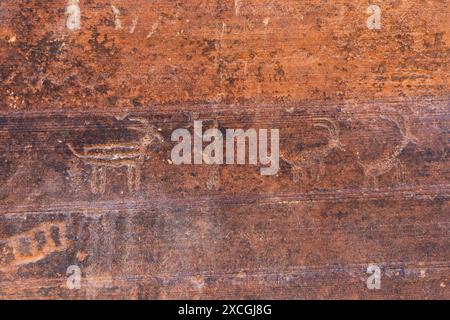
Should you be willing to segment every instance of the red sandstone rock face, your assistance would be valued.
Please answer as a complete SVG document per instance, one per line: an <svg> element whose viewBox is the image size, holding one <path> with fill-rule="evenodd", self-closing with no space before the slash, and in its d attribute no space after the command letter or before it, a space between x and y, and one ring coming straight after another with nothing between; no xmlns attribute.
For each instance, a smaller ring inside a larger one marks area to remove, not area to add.
<svg viewBox="0 0 450 320"><path fill-rule="evenodd" d="M67 11L67 1L60 0L42 4L38 1L3 1L1 5L2 108L33 109L114 108L145 108L155 104L175 103L252 102L364 99L448 94L449 87L448 77L449 63L449 4L445 1L392 1L382 4L381 30L369 30L366 25L368 3L361 1L339 1L327 4L314 1L238 1L238 10L233 1L97 1L80 1L80 28L71 30L66 26L71 16Z"/></svg>
<svg viewBox="0 0 450 320"><path fill-rule="evenodd" d="M449 185L450 7L448 1L373 1L381 10L381 29L368 29L366 1L185 1L57 1L1 1L0 13L0 298L401 298L450 298ZM179 127L192 131L193 120L203 120L204 129L280 129L280 169L275 176L261 176L259 165L173 165L171 133ZM374 262L382 269L381 290L366 289L367 267ZM82 270L81 290L68 290L66 269L74 264ZM130 145L139 157L116 160ZM147 144L150 130L164 138Z"/></svg>

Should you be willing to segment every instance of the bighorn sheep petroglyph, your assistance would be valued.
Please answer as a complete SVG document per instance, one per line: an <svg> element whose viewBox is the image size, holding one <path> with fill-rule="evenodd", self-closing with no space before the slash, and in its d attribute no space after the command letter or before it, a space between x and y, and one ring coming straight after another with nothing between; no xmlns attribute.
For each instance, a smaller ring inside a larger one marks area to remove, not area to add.
<svg viewBox="0 0 450 320"><path fill-rule="evenodd" d="M364 183L366 186L372 184L374 187L378 187L378 178L387 173L396 167L399 167L395 174L399 179L403 179L403 169L399 157L403 151L410 143L417 144L417 140L411 133L410 127L402 114L395 110L390 110L393 114L397 114L402 125L397 120L381 114L380 118L392 124L398 131L401 136L399 143L395 146L389 154L375 159L371 161L362 161L359 153L357 153L358 163L363 170L364 176Z"/></svg>
<svg viewBox="0 0 450 320"><path fill-rule="evenodd" d="M323 173L324 168L322 162L333 150L337 149L345 152L344 146L340 141L340 128L336 122L328 118L314 118L313 128L324 128L328 130L329 134L328 142L323 146L310 150L301 151L293 156L289 158L281 154L282 159L291 166L294 181L298 182L300 178L300 173L308 170L312 170L314 166L317 166L317 172L313 178L318 179Z"/></svg>

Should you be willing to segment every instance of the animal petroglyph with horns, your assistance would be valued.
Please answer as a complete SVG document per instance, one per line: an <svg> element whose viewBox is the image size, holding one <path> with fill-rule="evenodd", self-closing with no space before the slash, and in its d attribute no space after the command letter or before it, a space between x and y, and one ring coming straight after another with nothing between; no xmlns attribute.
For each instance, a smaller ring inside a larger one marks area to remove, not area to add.
<svg viewBox="0 0 450 320"><path fill-rule="evenodd" d="M378 187L378 179L383 175L392 172L392 177L400 183L404 178L404 173L405 171L399 158L406 147L410 144L417 145L417 140L413 135L407 121L403 115L403 114L393 109L387 109L392 114L388 115L380 115L379 118L384 121L391 124L391 126L397 130L400 136L400 140L388 153L376 158L376 159L369 161L363 161L359 153L357 153L357 160L364 173L364 185L369 186Z"/></svg>
<svg viewBox="0 0 450 320"><path fill-rule="evenodd" d="M333 150L337 149L345 152L344 146L340 141L340 128L336 122L328 118L314 118L313 128L320 128L328 130L329 136L327 143L325 145L309 150L303 150L291 156L280 155L281 157L286 163L290 165L292 172L294 181L297 182L300 180L300 176L304 176L306 171L309 170L310 172L314 171L312 178L317 179L322 175L324 170L322 162Z"/></svg>

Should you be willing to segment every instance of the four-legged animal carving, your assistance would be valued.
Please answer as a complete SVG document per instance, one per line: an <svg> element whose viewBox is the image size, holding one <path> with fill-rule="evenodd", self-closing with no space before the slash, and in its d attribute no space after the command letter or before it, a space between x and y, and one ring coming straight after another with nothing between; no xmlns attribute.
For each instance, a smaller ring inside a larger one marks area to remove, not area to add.
<svg viewBox="0 0 450 320"><path fill-rule="evenodd" d="M329 139L326 145L315 149L302 151L290 158L281 155L282 159L291 166L294 181L298 182L300 178L300 173L307 170L311 171L314 166L317 166L318 173L313 177L317 180L323 173L324 168L322 162L333 150L337 149L345 152L344 145L339 141L340 131L339 126L333 120L326 118L314 118L314 128L324 128L328 130L329 134Z"/></svg>
<svg viewBox="0 0 450 320"><path fill-rule="evenodd" d="M144 134L140 141L125 143L116 143L92 145L83 146L83 151L79 152L69 143L68 146L72 153L78 158L92 167L91 190L94 194L104 194L106 186L106 168L117 168L126 167L127 171L127 180L128 188L131 193L140 189L141 173L141 167L145 160L148 160L147 149L156 140L162 142L163 138L159 131L149 124L146 119L138 118L130 118L131 121L135 121L144 124L146 127L142 129L136 129Z"/></svg>
<svg viewBox="0 0 450 320"><path fill-rule="evenodd" d="M402 169L402 165L399 159L400 155L407 146L411 143L417 144L416 138L412 135L409 127L403 115L394 110L390 110L394 113L397 113L399 116L403 125L401 125L398 121L383 115L380 118L393 124L397 129L401 136L401 140L392 151L387 155L369 162L365 162L361 161L359 152L357 155L359 165L362 167L364 174L364 185L370 185L372 181L373 187L378 187L378 178L382 175L387 173L397 166L398 169L395 174L399 180L402 180L404 170Z"/></svg>

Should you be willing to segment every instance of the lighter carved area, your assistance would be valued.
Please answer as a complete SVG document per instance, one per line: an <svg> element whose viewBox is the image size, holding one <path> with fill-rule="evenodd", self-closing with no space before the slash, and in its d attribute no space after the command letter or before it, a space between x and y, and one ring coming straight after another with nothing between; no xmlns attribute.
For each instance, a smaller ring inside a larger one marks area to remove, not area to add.
<svg viewBox="0 0 450 320"><path fill-rule="evenodd" d="M43 224L26 232L14 236L2 241L4 249L0 254L4 254L9 253L11 257L9 261L0 266L0 271L5 271L13 267L37 262L56 252L58 252L66 250L68 246L65 223L49 223Z"/></svg>
<svg viewBox="0 0 450 320"><path fill-rule="evenodd" d="M362 167L365 179L364 184L368 186L378 187L378 181L381 176L388 173L393 170L396 169L393 173L394 178L398 181L403 181L404 177L403 176L405 171L399 157L403 151L410 143L417 144L417 139L412 134L409 126L403 115L395 110L389 110L398 116L399 120L396 120L391 117L381 115L380 118L388 122L396 128L401 137L400 142L390 151L388 155L384 156L372 161L365 162L360 159L359 153L357 152L358 164Z"/></svg>
<svg viewBox="0 0 450 320"><path fill-rule="evenodd" d="M289 158L283 155L280 156L284 161L290 165L293 175L293 181L298 182L301 176L304 176L304 172L308 169L312 169L316 166L315 174L313 174L313 179L318 180L324 173L323 161L333 150L337 149L345 152L344 146L340 141L340 129L338 124L334 120L327 118L314 118L314 128L323 128L328 130L329 136L328 142L324 146L310 150L301 151L292 157Z"/></svg>
<svg viewBox="0 0 450 320"><path fill-rule="evenodd" d="M106 189L107 181L106 168L127 168L127 180L128 190L132 192L140 190L141 180L141 166L148 158L146 149L156 141L164 142L160 133L157 129L150 125L146 119L138 118L130 118L129 120L144 124L146 128L136 128L135 130L142 132L143 136L138 141L125 143L126 142L89 145L83 146L81 151L78 151L72 144L68 143L67 146L74 155L84 163L90 165L92 169L90 182L92 194L103 194Z"/></svg>

